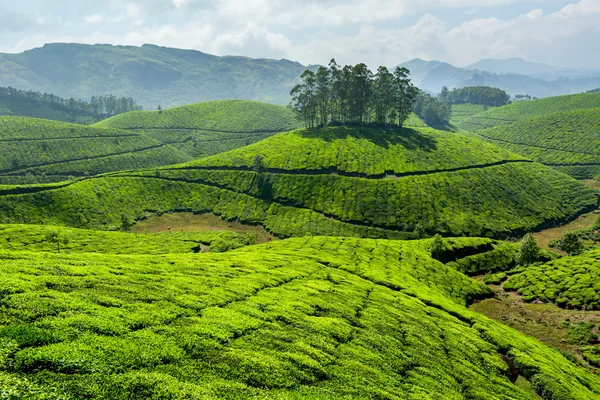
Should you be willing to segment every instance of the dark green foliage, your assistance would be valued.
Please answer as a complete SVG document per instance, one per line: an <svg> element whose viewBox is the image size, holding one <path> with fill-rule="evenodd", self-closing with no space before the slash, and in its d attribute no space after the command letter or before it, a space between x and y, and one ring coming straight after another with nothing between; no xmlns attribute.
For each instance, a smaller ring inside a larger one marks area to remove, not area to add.
<svg viewBox="0 0 600 400"><path fill-rule="evenodd" d="M486 86L474 86L470 87L456 88L450 91L445 91L443 90L439 97L442 102L447 102L451 104L473 104L484 105L492 107L497 107L509 104L510 102L510 96L503 90Z"/></svg>
<svg viewBox="0 0 600 400"><path fill-rule="evenodd" d="M526 266L538 261L540 257L540 249L533 235L530 233L524 237L519 246L519 252L517 258L517 264L521 265Z"/></svg>
<svg viewBox="0 0 600 400"><path fill-rule="evenodd" d="M389 124L402 126L411 114L413 102L418 93L418 89L411 84L408 69L398 67L391 73L386 67L380 66L375 75L362 63L352 66L348 65L341 67L332 59L328 68L320 67L315 74L312 70L305 70L300 77L302 83L295 86L290 93L292 99L289 107L296 112L307 128L322 127L327 125L376 123L382 125Z"/></svg>
<svg viewBox="0 0 600 400"><path fill-rule="evenodd" d="M576 255L582 252L584 247L582 242L578 234L574 232L566 232L557 243L556 246L559 249L565 252L569 255Z"/></svg>
<svg viewBox="0 0 600 400"><path fill-rule="evenodd" d="M293 112L283 107L251 101L214 101L183 106L158 112L132 112L102 121L94 126L105 128L114 128L132 131L170 145L186 153L194 159L224 152L249 145L280 132L291 130L301 126L301 122L297 120Z"/></svg>
<svg viewBox="0 0 600 400"><path fill-rule="evenodd" d="M447 264L449 266L467 275L471 276L497 272L500 271L507 271L511 270L515 263L515 259L517 255L518 248L515 244L504 243L495 246L493 250L479 254L468 256Z"/></svg>
<svg viewBox="0 0 600 400"><path fill-rule="evenodd" d="M563 358L559 352L509 328L464 308L470 299L493 294L490 289L428 257L428 242L400 242L320 237L288 240L218 255L113 256L103 255L38 255L34 253L0 253L0 281L23 289L3 294L0 318L7 322L0 330L0 355L4 360L0 368L0 390L16 398L47 399L77 398L98 399L232 399L276 397L322 399L345 398L420 398L527 399L531 397L506 377L508 366L498 353L506 354L545 398L593 399L600 394L600 379ZM61 333L60 337L44 336L47 330ZM459 248L461 239L452 239Z"/></svg>
<svg viewBox="0 0 600 400"><path fill-rule="evenodd" d="M117 98L111 95L105 96L94 96L89 103L81 100L69 99L64 99L52 94L18 90L11 87L0 87L0 115L31 117L86 124L90 124L102 119L118 114L141 109L139 105L130 97Z"/></svg>
<svg viewBox="0 0 600 400"><path fill-rule="evenodd" d="M591 322L581 322L576 324L569 324L568 330L569 342L572 344L582 345L593 344L598 341L598 336L592 331L597 325Z"/></svg>
<svg viewBox="0 0 600 400"><path fill-rule="evenodd" d="M555 260L542 265L531 266L520 273L513 275L504 285L504 290L515 290L522 295L523 299L529 301L536 299L546 302L553 302L562 307L578 309L600 309L600 288L597 284L600 280L600 252L592 251L578 256L567 257Z"/></svg>
<svg viewBox="0 0 600 400"><path fill-rule="evenodd" d="M445 103L430 95L422 92L415 100L414 109L415 114L419 116L427 125L435 127L443 127L449 123L451 116L452 109L450 103Z"/></svg>
<svg viewBox="0 0 600 400"><path fill-rule="evenodd" d="M585 360L593 366L597 368L600 368L600 346L589 346L587 347L583 347L581 350L582 355Z"/></svg>
<svg viewBox="0 0 600 400"><path fill-rule="evenodd" d="M34 183L44 181L55 181L57 177L79 176L92 175L114 171L166 165L187 161L192 158L178 150L149 137L121 130L90 127L62 122L20 117L0 117L0 149L3 155L0 161L0 177L13 178L21 183Z"/></svg>
<svg viewBox="0 0 600 400"><path fill-rule="evenodd" d="M430 250L431 256L435 259L440 260L443 254L447 251L447 247L448 247L441 236L442 235L436 234L433 238L430 245Z"/></svg>
<svg viewBox="0 0 600 400"><path fill-rule="evenodd" d="M481 131L480 135L485 139L501 147L527 157L535 161L552 166L561 171L580 179L590 179L598 175L600 159L600 108L585 109L560 112L545 116Z"/></svg>
<svg viewBox="0 0 600 400"><path fill-rule="evenodd" d="M458 126L465 130L480 132L484 129L505 125L520 121L524 121L539 117L548 116L555 113L565 111L600 107L600 94L596 93L581 94L551 97L537 100L517 102L480 113L458 124Z"/></svg>

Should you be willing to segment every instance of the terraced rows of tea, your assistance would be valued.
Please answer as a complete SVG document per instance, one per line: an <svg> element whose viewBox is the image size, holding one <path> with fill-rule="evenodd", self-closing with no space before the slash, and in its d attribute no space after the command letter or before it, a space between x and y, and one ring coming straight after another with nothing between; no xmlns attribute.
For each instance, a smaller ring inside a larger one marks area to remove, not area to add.
<svg viewBox="0 0 600 400"><path fill-rule="evenodd" d="M228 151L254 143L277 133L298 128L302 125L292 111L284 107L251 101L234 100L236 101L214 101L188 105L167 110L153 112L139 111L122 114L97 123L96 127L116 128L137 132L175 147L194 158L204 157Z"/></svg>
<svg viewBox="0 0 600 400"><path fill-rule="evenodd" d="M109 398L198 399L281 398L337 399L342 398L432 399L531 399L533 390L548 399L594 399L600 395L600 378L538 341L465 308L472 300L493 295L490 289L430 257L428 241L395 241L320 237L294 239L244 248L221 254L143 256L95 254L57 254L0 251L2 305L0 335L0 390L13 398L44 399L105 399ZM458 239L453 242L464 250L489 243L482 239Z"/></svg>
<svg viewBox="0 0 600 400"><path fill-rule="evenodd" d="M552 166L561 171L580 179L590 179L600 175L600 108L592 108L557 113L542 117L484 130L477 132L480 136L501 147L527 157L537 162Z"/></svg>
<svg viewBox="0 0 600 400"><path fill-rule="evenodd" d="M471 117L457 123L459 128L469 131L478 132L485 129L510 124L515 122L524 121L534 118L546 116L559 112L600 107L600 93L586 93L582 94L552 97L536 100L515 102L511 104L476 114Z"/></svg>
<svg viewBox="0 0 600 400"><path fill-rule="evenodd" d="M74 176L93 175L107 172L161 166L191 160L186 154L170 146L165 145L154 139L123 130L94 128L61 122L19 117L0 117L0 148L3 156L0 160L0 183L17 183L23 180L25 175L33 175L37 181L44 175L46 179L63 180L70 175Z"/></svg>
<svg viewBox="0 0 600 400"><path fill-rule="evenodd" d="M146 171L130 172L88 179L56 187L7 188L0 196L0 222L53 224L106 229L118 228L123 215L137 220L150 212L187 211L199 213L210 212L232 220L261 225L278 237L314 235L400 238L411 238L434 232L455 236L509 236L571 219L577 214L598 207L598 196L593 190L565 175L482 141L455 134L427 129L384 130L364 128L358 129L338 127L315 131L300 130L277 135L245 148L178 166Z"/></svg>
<svg viewBox="0 0 600 400"><path fill-rule="evenodd" d="M488 110L490 108L483 105L466 103L466 104L452 104L450 123L455 126L459 125L465 121L478 114Z"/></svg>

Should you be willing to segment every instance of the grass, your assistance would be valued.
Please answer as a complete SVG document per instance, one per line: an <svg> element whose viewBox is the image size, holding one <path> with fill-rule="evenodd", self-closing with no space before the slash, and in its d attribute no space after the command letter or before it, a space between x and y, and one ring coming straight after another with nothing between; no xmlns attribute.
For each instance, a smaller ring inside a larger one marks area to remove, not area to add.
<svg viewBox="0 0 600 400"><path fill-rule="evenodd" d="M590 179L600 174L600 119L600 108L584 109L561 112L480 131L479 134L485 139L501 147L522 155L542 164L549 165L578 179Z"/></svg>
<svg viewBox="0 0 600 400"><path fill-rule="evenodd" d="M255 237L257 243L265 243L275 238L261 226L255 226L243 224L236 221L226 221L212 214L195 214L182 212L180 213L173 213L151 216L135 224L131 230L136 233L188 232L200 232L225 231L251 235Z"/></svg>
<svg viewBox="0 0 600 400"><path fill-rule="evenodd" d="M60 252L65 253L135 254L155 254L196 253L201 250L206 251L221 252L257 243L257 237L254 233L229 231L225 229L199 232L195 232L139 233L134 228L133 233L123 232L108 232L80 229L34 225L0 225L0 249L14 251L49 252L57 252L57 246L46 239L47 232L56 231L68 238L68 243L60 246Z"/></svg>
<svg viewBox="0 0 600 400"><path fill-rule="evenodd" d="M247 224L264 226L271 234L280 237L315 235L406 239L439 232L446 236L520 236L525 232L567 221L586 209L597 207L597 193L571 178L546 167L525 161L492 145L460 135L427 129L394 131L363 129L332 128L321 131L295 131L278 135L251 146L191 163L157 170L124 173L81 181L55 190L44 187L32 194L33 188L11 188L11 195L0 196L0 221L7 223L43 223L89 228L112 229L119 226L123 213L136 220L144 218L146 212L187 211L197 213L211 213ZM263 155L259 172L255 172L254 160L257 154Z"/></svg>
<svg viewBox="0 0 600 400"><path fill-rule="evenodd" d="M175 147L194 158L200 158L246 146L278 133L300 127L301 123L293 112L287 108L253 101L225 100L223 101L213 101L183 106L161 111L136 111L116 116L100 122L94 126L100 127L124 129L134 131Z"/></svg>
<svg viewBox="0 0 600 400"><path fill-rule="evenodd" d="M551 241L560 239L566 232L575 231L592 227L598 218L598 211L582 215L573 221L563 225L547 229L542 230L533 234L539 246L547 250L567 255L550 246Z"/></svg>
<svg viewBox="0 0 600 400"><path fill-rule="evenodd" d="M600 107L600 93L586 93L582 94L550 97L537 100L516 102L511 104L486 111L475 115L459 123L458 127L465 130L478 132L485 129L509 124L520 121L524 121L535 118L547 116L559 112Z"/></svg>
<svg viewBox="0 0 600 400"><path fill-rule="evenodd" d="M515 293L504 292L500 289L497 296L477 302L470 306L470 309L500 322L525 334L531 336L556 349L573 354L583 362L582 351L585 347L571 342L569 333L570 327L577 327L581 323L587 324L591 321L600 322L600 312L564 309L552 304L526 303ZM595 332L599 333L596 325Z"/></svg>
<svg viewBox="0 0 600 400"><path fill-rule="evenodd" d="M69 176L94 175L113 171L160 166L190 160L189 156L170 146L162 144L154 139L122 130L95 128L62 122L20 117L0 117L0 148L4 156L0 161L0 183L23 183L29 180L38 181L57 179L65 179Z"/></svg>
<svg viewBox="0 0 600 400"><path fill-rule="evenodd" d="M532 399L531 389L546 399L592 399L600 395L600 378L534 339L465 308L473 299L489 296L492 290L429 257L429 241L410 242L317 237L286 240L220 254L142 256L138 255L51 254L0 251L0 322L0 388L15 398L92 399L120 398L137 399L341 398L476 399ZM499 354L505 355L516 367L522 378L515 385L506 377L508 367ZM458 239L453 243L460 247L481 246L482 240Z"/></svg>

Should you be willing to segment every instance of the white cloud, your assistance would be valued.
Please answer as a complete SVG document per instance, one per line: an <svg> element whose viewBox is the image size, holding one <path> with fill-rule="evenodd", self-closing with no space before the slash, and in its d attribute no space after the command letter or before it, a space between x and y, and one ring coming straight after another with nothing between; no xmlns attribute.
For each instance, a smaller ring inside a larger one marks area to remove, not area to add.
<svg viewBox="0 0 600 400"><path fill-rule="evenodd" d="M104 21L105 18L103 14L94 14L85 17L85 21L88 23L99 23L103 21Z"/></svg>
<svg viewBox="0 0 600 400"><path fill-rule="evenodd" d="M190 2L190 0L171 0L171 1L176 8L179 8L187 6Z"/></svg>
<svg viewBox="0 0 600 400"><path fill-rule="evenodd" d="M139 5L134 3L130 3L126 5L126 12L129 17L134 18L138 17L141 13L141 9Z"/></svg>

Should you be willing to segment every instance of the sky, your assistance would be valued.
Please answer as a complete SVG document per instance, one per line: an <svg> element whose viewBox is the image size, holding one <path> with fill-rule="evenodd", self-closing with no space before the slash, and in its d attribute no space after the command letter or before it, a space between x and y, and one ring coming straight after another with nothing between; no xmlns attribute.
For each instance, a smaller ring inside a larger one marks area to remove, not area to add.
<svg viewBox="0 0 600 400"><path fill-rule="evenodd" d="M0 52L16 53L53 42L106 43L117 45L140 45L148 43L164 46L197 50L216 55L240 55L257 58L285 58L305 64L326 64L333 57L341 64L365 62L370 66L384 65L393 66L414 58L444 61L462 67L485 58L507 58L518 57L562 67L583 67L600 69L600 0L319 0L62 0L0 0Z"/></svg>

